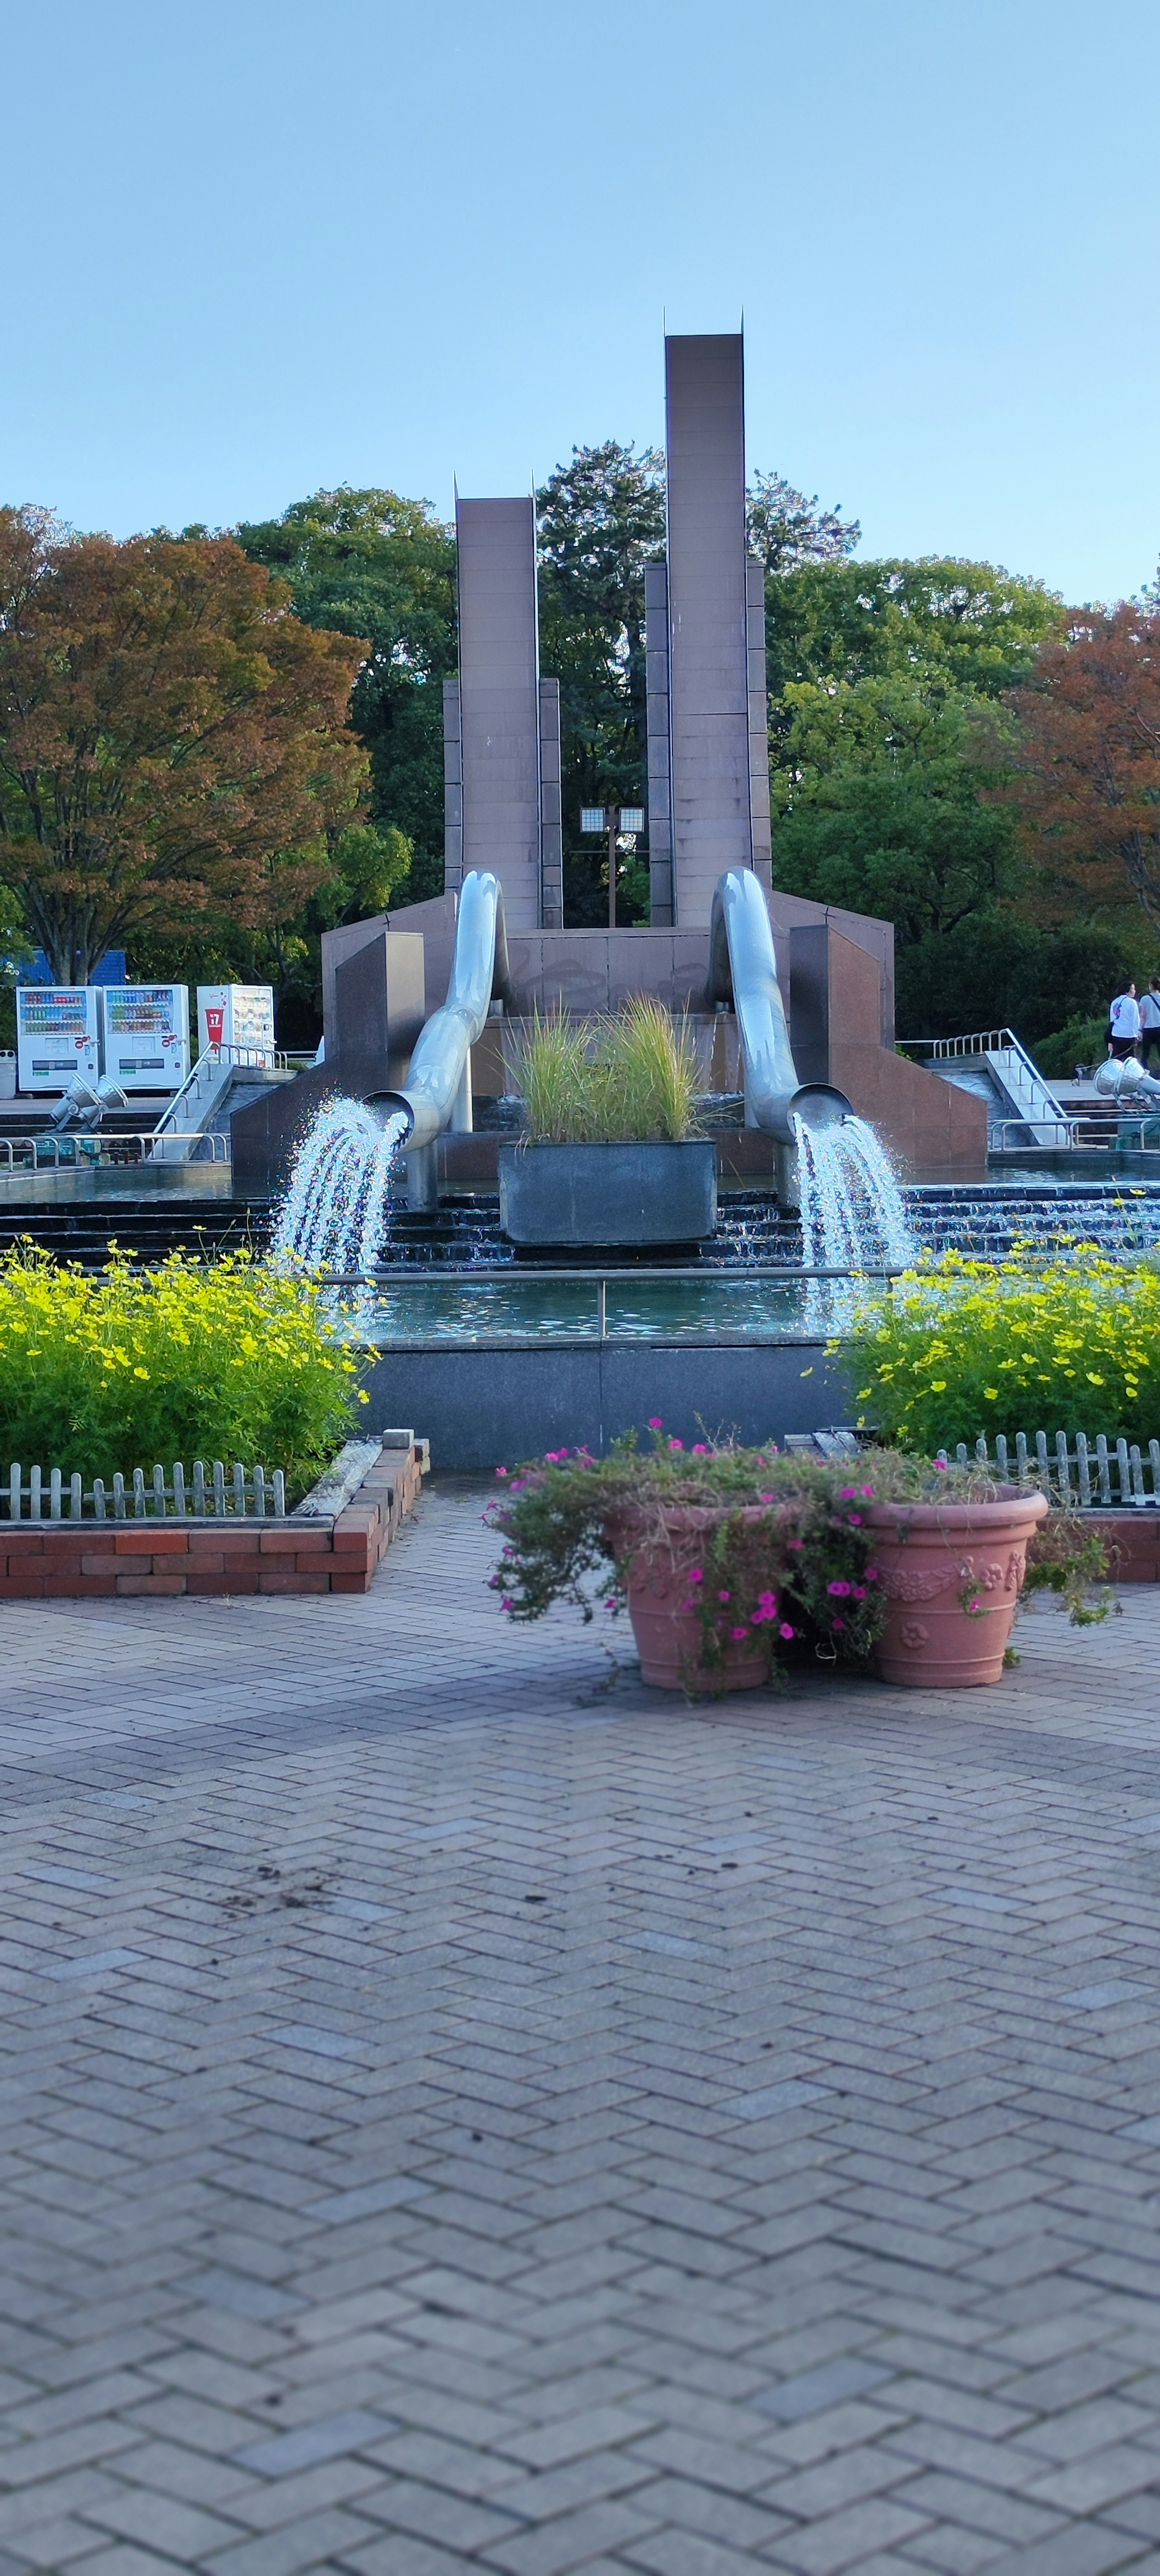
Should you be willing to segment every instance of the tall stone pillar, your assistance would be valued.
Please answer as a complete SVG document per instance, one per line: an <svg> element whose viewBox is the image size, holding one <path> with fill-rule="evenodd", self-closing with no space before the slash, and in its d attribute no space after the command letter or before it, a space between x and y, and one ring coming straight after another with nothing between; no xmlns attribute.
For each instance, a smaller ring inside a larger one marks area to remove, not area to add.
<svg viewBox="0 0 1160 2576"><path fill-rule="evenodd" d="M668 552L665 628L668 691L654 685L651 650L649 685L650 849L654 844L654 801L666 759L663 732L667 714L672 866L671 918L682 928L708 927L715 882L729 866L756 866L768 890L770 849L768 766L765 726L764 604L761 568L747 559L745 518L743 344L740 334L667 337ZM649 574L645 609L660 609L660 583Z"/></svg>
<svg viewBox="0 0 1160 2576"><path fill-rule="evenodd" d="M528 498L456 500L459 580L459 760L462 807L461 874L477 869L493 871L502 883L508 928L518 931L537 928L540 920L540 727L534 502Z"/></svg>

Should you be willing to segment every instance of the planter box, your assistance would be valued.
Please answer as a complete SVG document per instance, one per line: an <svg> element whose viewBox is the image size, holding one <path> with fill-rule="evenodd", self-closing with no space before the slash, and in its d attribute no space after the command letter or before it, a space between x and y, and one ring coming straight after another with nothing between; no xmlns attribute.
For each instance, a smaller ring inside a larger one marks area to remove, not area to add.
<svg viewBox="0 0 1160 2576"><path fill-rule="evenodd" d="M224 1596L367 1592L383 1554L418 1497L428 1459L426 1442L388 1434L355 1490L332 1511L309 1510L312 1496L283 1520L238 1519L0 1522L0 1598L32 1598Z"/></svg>
<svg viewBox="0 0 1160 2576"><path fill-rule="evenodd" d="M514 1243L541 1247L602 1247L695 1243L711 1236L717 1223L716 1148L711 1138L688 1141L583 1145L504 1145L499 1154L501 1227Z"/></svg>

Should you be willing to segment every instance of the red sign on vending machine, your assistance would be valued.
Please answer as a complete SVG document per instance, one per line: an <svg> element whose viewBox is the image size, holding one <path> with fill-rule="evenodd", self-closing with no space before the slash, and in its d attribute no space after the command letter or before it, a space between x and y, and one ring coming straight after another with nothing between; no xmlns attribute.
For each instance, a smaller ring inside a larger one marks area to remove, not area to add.
<svg viewBox="0 0 1160 2576"><path fill-rule="evenodd" d="M209 1047L216 1050L222 1045L225 1012L223 1005L214 1006L205 1005L206 1030Z"/></svg>

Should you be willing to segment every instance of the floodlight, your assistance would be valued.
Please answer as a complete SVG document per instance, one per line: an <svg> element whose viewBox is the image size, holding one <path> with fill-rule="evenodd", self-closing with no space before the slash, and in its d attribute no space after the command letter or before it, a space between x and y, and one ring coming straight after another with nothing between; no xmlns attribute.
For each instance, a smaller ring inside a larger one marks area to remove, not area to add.
<svg viewBox="0 0 1160 2576"><path fill-rule="evenodd" d="M643 831L645 826L645 816L643 807L621 807L619 820L621 832L635 834Z"/></svg>
<svg viewBox="0 0 1160 2576"><path fill-rule="evenodd" d="M586 833L603 833L606 823L606 815L604 807L586 807L581 809L581 832Z"/></svg>

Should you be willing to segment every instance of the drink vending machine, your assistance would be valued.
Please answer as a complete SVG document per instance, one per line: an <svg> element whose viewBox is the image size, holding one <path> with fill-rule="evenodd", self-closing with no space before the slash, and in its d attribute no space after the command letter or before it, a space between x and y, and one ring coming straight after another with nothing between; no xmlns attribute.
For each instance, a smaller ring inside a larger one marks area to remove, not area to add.
<svg viewBox="0 0 1160 2576"><path fill-rule="evenodd" d="M185 985L126 984L101 988L105 1074L126 1092L178 1090L189 1072L189 995Z"/></svg>
<svg viewBox="0 0 1160 2576"><path fill-rule="evenodd" d="M64 988L50 986L17 987L17 1079L20 1092L61 1094L78 1073L94 1085L101 1073L100 987Z"/></svg>
<svg viewBox="0 0 1160 2576"><path fill-rule="evenodd" d="M199 1054L215 1048L243 1051L264 1060L271 1056L275 1046L273 990L270 986L221 985L198 987Z"/></svg>

